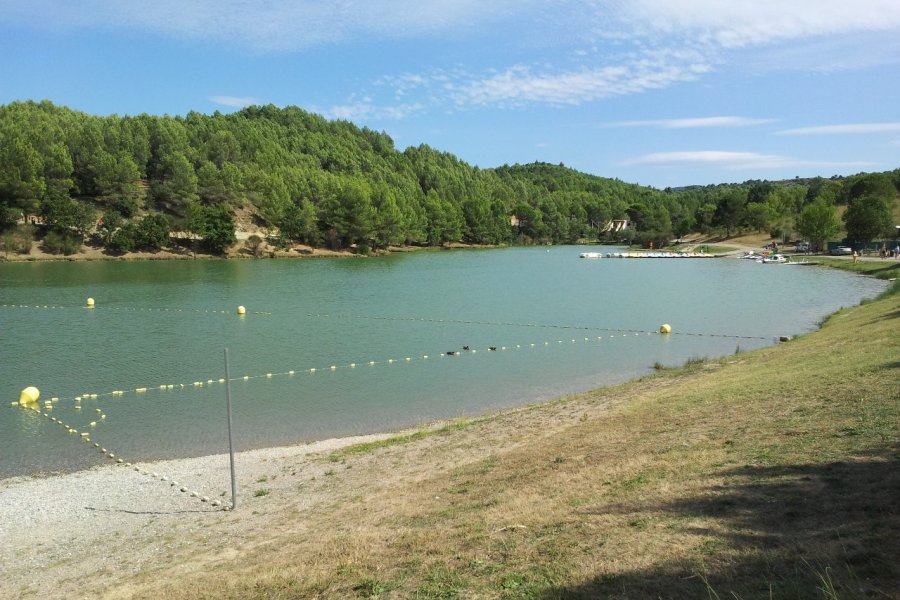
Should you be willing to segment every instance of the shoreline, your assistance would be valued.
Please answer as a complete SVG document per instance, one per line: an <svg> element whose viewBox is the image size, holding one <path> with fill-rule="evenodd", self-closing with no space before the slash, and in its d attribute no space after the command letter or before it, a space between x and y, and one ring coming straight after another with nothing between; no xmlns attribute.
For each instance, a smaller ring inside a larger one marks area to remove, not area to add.
<svg viewBox="0 0 900 600"><path fill-rule="evenodd" d="M440 431L447 421L404 430L244 451L237 454L238 511L223 510L231 503L228 454L135 463L131 466L106 464L70 473L45 476L18 476L0 480L0 597L154 597L144 587L176 585L179 597L191 597L200 576L213 577L223 569L246 568L245 556L254 569L285 569L281 546L297 546L297 572L315 580L302 556L324 563L328 577L337 578L331 555L318 559L321 547L353 565L392 556L398 549L419 543L409 531L430 531L434 514L457 514L459 502L488 507L476 517L494 537L542 533L540 517L518 517L515 508L534 500L536 514L551 513L553 490L566 489L565 509L547 528L576 517L571 498L581 498L577 488L599 480L593 471L583 479L571 479L585 464L602 464L601 490L613 489L619 482L647 476L641 461L656 460L657 453L704 443L710 435L723 449L742 442L733 434L702 427L686 435L675 422L669 442L645 441L649 449L632 457L628 450L636 440L627 434L620 444L607 444L604 434L589 435L571 449L556 445L608 421L612 428L623 413L659 396L667 405L684 401L680 381L694 375L673 371L470 419L446 434L418 436L418 431ZM824 318L818 327L791 340L791 349L769 346L738 357L725 356L695 367L694 384L717 381L716 371L727 371L733 378L745 362L769 365L774 371L795 348L807 347L826 321L852 318L860 306ZM411 434L410 442L352 455L339 451L358 443L376 442ZM497 482L521 482L521 489L491 508ZM401 540L379 555L376 544L383 532ZM530 474L544 464L552 476L541 489ZM484 472L509 467L516 479L487 479ZM454 553L468 551L451 537L434 542ZM483 479L491 495L470 497ZM411 504L390 505L389 498L411 496ZM590 501L611 514L600 492ZM629 455L610 463L601 462L623 451ZM338 590L350 594L357 577ZM210 499L204 503L190 491ZM663 535L651 527L653 539ZM266 584L265 575L251 575ZM648 535L631 526L625 530Z"/></svg>
<svg viewBox="0 0 900 600"><path fill-rule="evenodd" d="M258 255L253 254L240 242L221 255L217 255L190 251L173 251L171 247L153 252L130 252L119 255L109 254L103 249L84 244L77 253L71 255L53 254L42 251L35 244L27 254L7 253L0 256L0 263L84 262L121 261L179 261L202 260L253 260L343 258L367 258L414 252L462 249L485 249L501 247L489 245L469 244L455 242L440 246L416 246L412 245L392 246L371 252L367 255L347 250L331 250L326 248L295 244L286 249L277 249L268 246Z"/></svg>
<svg viewBox="0 0 900 600"><path fill-rule="evenodd" d="M649 477L647 468L668 453L705 460L708 443L726 453L743 439L716 429L766 399L761 414L772 415L770 385L780 390L786 382L766 384L747 401L714 391L747 368L776 370L794 349L820 356L822 346L856 340L859 322L873 328L873 306L886 315L892 305L876 301L832 314L830 332L821 339L822 326L791 341L792 348L766 347L738 357L729 357L456 423L444 421L413 430L323 440L305 444L245 451L237 454L238 509L231 512L228 454L123 465L104 465L70 474L0 479L0 597L86 597L109 598L154 597L166 586L178 597L213 597L245 580L265 593L273 584L267 573L285 573L314 588L321 583L338 596L351 594L360 577L337 572L339 565L382 564L389 570L393 554L422 543L418 537L431 531L435 515L474 520L449 523L436 533L434 549L447 547L448 557L467 552L452 533L483 522L491 539L509 536L548 543L542 532L559 529L559 519L600 519L602 527L616 527L616 510L586 513L571 504L593 484L597 508L621 506L622 498L608 495L639 476ZM683 463L660 481L661 489L694 490L694 476L678 479ZM686 388L700 395L694 404L702 418L695 428L684 417ZM673 412L659 422L627 421L632 413L655 412L657 404ZM717 425L702 420L732 404L737 412ZM613 532L638 536L634 544L649 534L626 524ZM719 491L721 473L715 469L703 481ZM606 560L615 565L626 548L612 547ZM521 489L497 490L498 482L521 482ZM669 540L669 529L653 529L653 539ZM355 444L374 443L362 452L340 452ZM426 575L407 565L412 585ZM640 508L629 508L622 518L631 524ZM829 419L802 421L808 427L830 423ZM204 576L213 587L199 594ZM747 431L754 433L762 422L754 419ZM209 496L210 503L190 495L190 491ZM249 579L236 579L238 569L249 573ZM595 538L590 526L581 541ZM703 397L717 398L715 410ZM398 538L383 548L379 540ZM831 363L837 368L845 363L834 357ZM637 425L647 436L635 438ZM400 437L403 443L378 442ZM842 431L843 420L830 428ZM733 391L747 389L737 381ZM662 518L650 505L652 518ZM656 485L634 493L655 491ZM655 426L664 437L654 437Z"/></svg>

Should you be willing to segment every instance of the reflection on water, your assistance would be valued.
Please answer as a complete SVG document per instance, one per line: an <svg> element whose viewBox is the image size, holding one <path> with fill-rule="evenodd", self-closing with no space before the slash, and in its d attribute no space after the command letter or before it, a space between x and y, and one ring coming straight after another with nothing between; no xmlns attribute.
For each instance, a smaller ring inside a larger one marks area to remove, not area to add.
<svg viewBox="0 0 900 600"><path fill-rule="evenodd" d="M375 259L318 260L31 263L0 264L0 326L2 330L2 396L11 401L29 384L41 388L42 401L57 396L51 415L81 430L97 419L98 409L109 416L90 430L93 437L126 459L186 456L225 451L224 387L220 384L192 385L223 377L222 348L229 347L237 444L243 449L391 429L435 419L474 414L534 402L644 375L657 363L677 365L690 358L719 356L768 344L779 336L809 332L824 315L882 291L884 283L827 269L772 266L737 260L579 260L583 246L403 254ZM0 409L0 476L82 468L103 460L37 412ZM655 332L663 321L674 326L673 336L638 335L613 330ZM83 307L88 296L97 300L94 310ZM235 315L239 304L248 307L246 316ZM71 397L98 394L76 404Z"/></svg>

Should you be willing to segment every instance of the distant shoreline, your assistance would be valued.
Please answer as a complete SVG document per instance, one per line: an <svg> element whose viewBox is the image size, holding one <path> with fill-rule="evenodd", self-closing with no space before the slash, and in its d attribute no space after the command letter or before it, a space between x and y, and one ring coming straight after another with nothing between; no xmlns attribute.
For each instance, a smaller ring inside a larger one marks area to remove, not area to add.
<svg viewBox="0 0 900 600"><path fill-rule="evenodd" d="M77 254L68 255L46 253L33 246L28 254L9 253L0 256L0 263L74 262L159 261L222 260L310 259L325 258L362 258L375 257L401 253L455 249L474 249L495 248L500 246L457 243L452 243L441 246L392 246L366 255L346 250L331 250L324 248L301 245L297 245L289 249L269 249L255 257L243 248L236 248L223 255L218 255L196 252L174 252L170 250L162 250L155 252L131 252L120 255L107 254L101 249L85 245Z"/></svg>

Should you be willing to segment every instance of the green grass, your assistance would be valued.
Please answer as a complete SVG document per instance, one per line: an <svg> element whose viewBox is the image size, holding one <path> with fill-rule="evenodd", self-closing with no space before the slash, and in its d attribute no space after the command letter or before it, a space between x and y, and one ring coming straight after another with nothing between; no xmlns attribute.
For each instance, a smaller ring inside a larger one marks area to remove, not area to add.
<svg viewBox="0 0 900 600"><path fill-rule="evenodd" d="M468 419L457 419L447 424L431 429L423 429L410 433L406 433L374 441L351 445L330 454L327 459L332 462L339 462L350 456L369 453L375 450L422 440L429 437L467 428L475 421Z"/></svg>
<svg viewBox="0 0 900 600"><path fill-rule="evenodd" d="M895 279L900 277L900 260L888 259L874 261L872 260L867 260L854 263L852 260L824 257L815 257L815 261L829 267L850 271L874 277L885 280Z"/></svg>

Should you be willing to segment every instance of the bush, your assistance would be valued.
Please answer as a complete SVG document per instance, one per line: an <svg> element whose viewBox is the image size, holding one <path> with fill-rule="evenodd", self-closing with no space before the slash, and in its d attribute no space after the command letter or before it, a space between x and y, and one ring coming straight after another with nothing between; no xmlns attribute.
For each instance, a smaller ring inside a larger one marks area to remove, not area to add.
<svg viewBox="0 0 900 600"><path fill-rule="evenodd" d="M236 242L235 227L232 212L229 206L224 203L206 207L196 205L193 209L189 226L191 231L201 236L201 246L206 250L214 254L223 254L228 247Z"/></svg>
<svg viewBox="0 0 900 600"><path fill-rule="evenodd" d="M262 247L263 241L261 237L255 234L251 234L245 242L245 247L252 253L254 257L259 258L262 253Z"/></svg>
<svg viewBox="0 0 900 600"><path fill-rule="evenodd" d="M124 253L133 251L136 247L134 227L130 224L116 230L110 237L107 247L108 250L115 253Z"/></svg>
<svg viewBox="0 0 900 600"><path fill-rule="evenodd" d="M110 237L107 248L114 253L124 253L140 249L154 251L168 245L169 237L170 223L167 217L161 214L153 214L145 217L139 221L129 223L116 230Z"/></svg>
<svg viewBox="0 0 900 600"><path fill-rule="evenodd" d="M0 248L6 255L10 252L21 254L28 254L32 247L35 226L28 224L11 227L0 235Z"/></svg>
<svg viewBox="0 0 900 600"><path fill-rule="evenodd" d="M83 240L83 236L74 232L69 231L51 230L45 237L43 241L43 250L48 253L53 254L62 254L68 256L76 253L80 251Z"/></svg>
<svg viewBox="0 0 900 600"><path fill-rule="evenodd" d="M650 248L652 243L652 248L659 249L668 246L671 239L671 232L642 231L634 234L631 242L645 248Z"/></svg>
<svg viewBox="0 0 900 600"><path fill-rule="evenodd" d="M138 247L150 250L158 250L168 244L170 227L170 223L167 217L161 214L153 214L145 217L134 226L135 236L134 234L135 242Z"/></svg>
<svg viewBox="0 0 900 600"><path fill-rule="evenodd" d="M139 207L137 201L131 198L123 198L116 199L111 208L124 218L132 218L137 212Z"/></svg>

